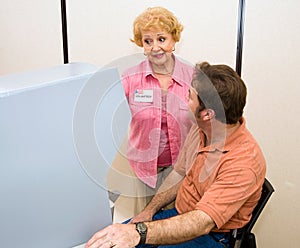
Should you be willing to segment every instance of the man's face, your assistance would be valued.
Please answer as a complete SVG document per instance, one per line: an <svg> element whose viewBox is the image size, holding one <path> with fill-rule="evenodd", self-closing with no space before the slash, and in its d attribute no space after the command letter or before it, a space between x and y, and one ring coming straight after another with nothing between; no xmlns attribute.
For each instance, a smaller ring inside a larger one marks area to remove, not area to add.
<svg viewBox="0 0 300 248"><path fill-rule="evenodd" d="M197 92L196 92L195 88L191 87L190 88L188 92L188 103L190 114L190 118L191 116L194 121L198 116L198 110L200 105Z"/></svg>

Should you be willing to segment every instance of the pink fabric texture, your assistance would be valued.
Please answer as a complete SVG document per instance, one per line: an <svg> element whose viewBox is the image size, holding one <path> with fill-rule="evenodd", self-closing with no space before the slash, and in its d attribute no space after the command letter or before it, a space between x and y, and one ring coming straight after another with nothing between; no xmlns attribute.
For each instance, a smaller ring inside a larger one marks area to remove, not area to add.
<svg viewBox="0 0 300 248"><path fill-rule="evenodd" d="M157 162L159 155L159 150L163 151L160 146L161 137L162 115L162 91L158 80L153 74L149 61L145 60L136 66L129 69L122 74L122 82L124 90L130 109L132 119L130 125L128 146L127 147L127 158L137 177L151 187L155 189L157 178ZM194 67L184 63L174 56L175 60L175 65L172 77L172 81L166 93L166 112L164 115L167 120L167 131L172 164L176 163L177 157L192 124L192 122L188 115L187 94L191 83ZM137 94L147 100L137 100Z"/></svg>

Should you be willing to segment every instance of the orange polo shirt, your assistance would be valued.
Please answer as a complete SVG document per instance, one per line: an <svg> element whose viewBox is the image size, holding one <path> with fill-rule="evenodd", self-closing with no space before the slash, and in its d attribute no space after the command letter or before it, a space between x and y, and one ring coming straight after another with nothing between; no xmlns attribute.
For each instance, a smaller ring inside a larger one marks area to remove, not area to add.
<svg viewBox="0 0 300 248"><path fill-rule="evenodd" d="M251 219L251 214L257 203L260 197L266 171L266 165L264 157L259 146L254 138L246 128L244 117L240 120L241 126L222 143L218 143L213 145L204 147L204 135L199 134L198 130L198 143L194 144L194 140L190 140L194 146L198 146L198 150L193 155L195 159L191 168L186 170L186 176L178 192L176 200L176 209L180 214L194 210L201 210L209 215L214 221L218 230L213 231L226 231L244 226ZM182 165L176 163L175 170L182 174ZM195 137L197 130L194 126L191 131ZM181 156L179 161L185 161ZM192 139L193 135L189 135L188 138ZM186 143L189 142L187 138Z"/></svg>

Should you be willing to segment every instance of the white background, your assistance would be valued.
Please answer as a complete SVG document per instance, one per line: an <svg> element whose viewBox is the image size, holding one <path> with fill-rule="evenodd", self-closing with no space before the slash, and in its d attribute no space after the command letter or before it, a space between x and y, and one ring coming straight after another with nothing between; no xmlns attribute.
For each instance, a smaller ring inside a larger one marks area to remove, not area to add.
<svg viewBox="0 0 300 248"><path fill-rule="evenodd" d="M254 229L258 247L298 247L298 228L294 228L300 221L299 215L300 205L300 169L299 155L300 147L299 127L300 57L300 20L299 16L300 2L296 0L246 0L245 30L243 56L242 76L248 86L248 99L245 114L249 128L260 143L268 164L267 176L275 188L275 192L260 218ZM198 0L173 1L109 0L67 0L69 43L69 62L86 62L102 66L127 55L143 52L128 40L132 37L132 23L136 15L149 6L161 5L170 9L178 17L185 27L180 43L176 47L175 54L193 63L206 60L212 63L225 63L235 68L238 1ZM59 0L29 0L25 1L9 0L1 0L0 17L0 75L62 64L63 59Z"/></svg>

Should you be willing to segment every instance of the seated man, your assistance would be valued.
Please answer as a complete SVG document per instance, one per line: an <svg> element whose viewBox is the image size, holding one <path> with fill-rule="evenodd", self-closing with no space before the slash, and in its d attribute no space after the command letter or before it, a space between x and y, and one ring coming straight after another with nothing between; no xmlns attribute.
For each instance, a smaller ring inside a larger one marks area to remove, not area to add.
<svg viewBox="0 0 300 248"><path fill-rule="evenodd" d="M96 233L88 242L86 247L109 247L122 248L139 246L140 247L228 247L230 230L242 227L250 220L252 212L260 197L266 171L266 164L262 153L257 143L245 126L245 120L242 116L246 100L246 86L236 72L226 65L210 65L206 62L196 65L195 73L189 93L189 108L195 119L195 124L191 129L174 168L157 193L147 207L127 224L114 224ZM163 210L159 209L176 199L175 209Z"/></svg>

